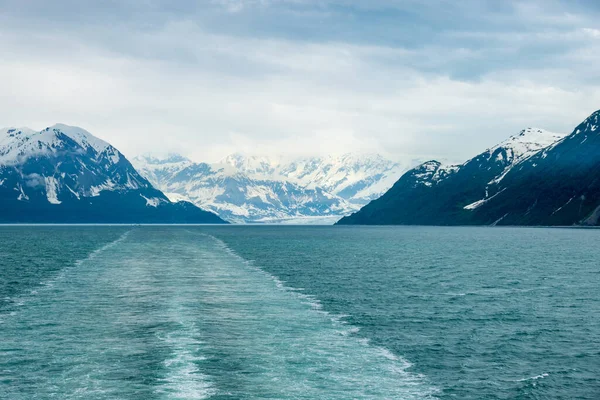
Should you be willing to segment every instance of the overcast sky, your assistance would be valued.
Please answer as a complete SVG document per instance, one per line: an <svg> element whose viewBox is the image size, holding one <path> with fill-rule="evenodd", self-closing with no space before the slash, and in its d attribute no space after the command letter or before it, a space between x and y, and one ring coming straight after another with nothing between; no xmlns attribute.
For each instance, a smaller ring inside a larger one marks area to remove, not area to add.
<svg viewBox="0 0 600 400"><path fill-rule="evenodd" d="M600 3L596 0L541 0L503 1L489 0L215 0L193 1L132 0L96 1L68 0L0 0L0 126L27 126L40 129L58 122L80 126L108 141L128 155L146 152L179 152L198 160L215 161L234 151L258 154L316 154L348 152L378 152L393 158L424 155L455 160L465 159L530 125L556 131L571 131L578 122L600 107Z"/></svg>

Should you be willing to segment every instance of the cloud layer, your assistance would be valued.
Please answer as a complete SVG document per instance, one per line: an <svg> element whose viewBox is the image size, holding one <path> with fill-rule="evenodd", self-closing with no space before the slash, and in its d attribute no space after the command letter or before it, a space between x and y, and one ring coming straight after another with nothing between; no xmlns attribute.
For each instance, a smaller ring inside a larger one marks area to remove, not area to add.
<svg viewBox="0 0 600 400"><path fill-rule="evenodd" d="M170 2L155 0L110 2L46 1L0 1L0 48L4 61L0 64L1 124L42 128L57 122L82 126L128 153L177 151L202 160L214 161L231 152L309 154L355 151L381 152L394 158L412 154L461 160L530 125L557 131L567 131L600 105L600 31L596 27L600 9L594 2L526 1L501 2L436 0L431 2L376 0L360 3L348 0L215 0L203 2Z"/></svg>

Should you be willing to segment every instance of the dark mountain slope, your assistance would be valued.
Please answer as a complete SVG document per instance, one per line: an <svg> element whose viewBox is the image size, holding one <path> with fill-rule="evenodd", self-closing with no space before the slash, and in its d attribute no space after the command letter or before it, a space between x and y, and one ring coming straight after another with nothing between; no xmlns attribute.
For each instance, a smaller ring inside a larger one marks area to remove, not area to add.
<svg viewBox="0 0 600 400"><path fill-rule="evenodd" d="M358 212L341 220L338 224L370 224L445 225L479 224L472 211L480 204L498 193L498 184L520 163L551 145L564 136L537 129L529 128L460 165L444 166L436 161L429 161L409 171L383 196L364 207Z"/></svg>
<svg viewBox="0 0 600 400"><path fill-rule="evenodd" d="M472 220L482 224L496 222L508 225L599 225L600 215L600 111L597 111L580 124L568 137L552 146L526 160L507 174L498 186L499 195L473 210Z"/></svg>

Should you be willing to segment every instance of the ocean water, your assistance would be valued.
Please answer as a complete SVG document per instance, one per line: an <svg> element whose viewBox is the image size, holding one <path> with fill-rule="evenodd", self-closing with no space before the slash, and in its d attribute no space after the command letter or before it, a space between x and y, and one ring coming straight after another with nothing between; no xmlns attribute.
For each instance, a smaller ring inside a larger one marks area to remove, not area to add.
<svg viewBox="0 0 600 400"><path fill-rule="evenodd" d="M600 396L600 230L576 229L374 227L214 226L116 227L96 226L74 227L0 227L0 399L596 399Z"/></svg>

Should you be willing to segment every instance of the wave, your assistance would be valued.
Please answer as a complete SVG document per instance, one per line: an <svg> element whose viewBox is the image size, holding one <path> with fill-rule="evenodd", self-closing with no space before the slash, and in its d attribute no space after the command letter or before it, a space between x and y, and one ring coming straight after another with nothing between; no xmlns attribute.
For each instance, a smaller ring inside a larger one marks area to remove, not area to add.
<svg viewBox="0 0 600 400"><path fill-rule="evenodd" d="M542 374L535 376L521 379L515 380L515 382L519 382L532 381L532 380L534 381L539 379L543 379L549 376L549 374L547 373L542 373Z"/></svg>

